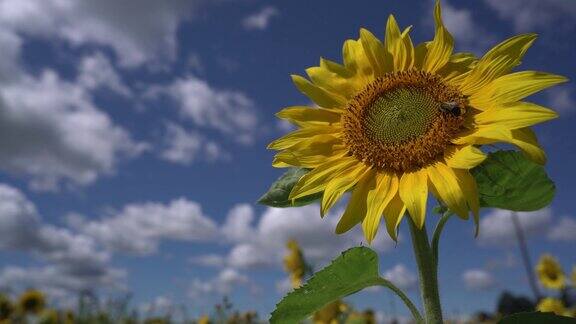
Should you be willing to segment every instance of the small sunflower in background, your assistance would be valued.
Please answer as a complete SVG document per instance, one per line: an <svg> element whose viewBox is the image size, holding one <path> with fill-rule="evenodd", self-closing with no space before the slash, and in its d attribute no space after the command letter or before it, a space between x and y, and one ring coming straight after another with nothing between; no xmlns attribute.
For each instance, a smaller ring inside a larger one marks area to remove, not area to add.
<svg viewBox="0 0 576 324"><path fill-rule="evenodd" d="M537 272L539 280L545 288L561 290L565 287L566 278L561 266L556 258L548 254L544 254L540 259L536 267Z"/></svg>
<svg viewBox="0 0 576 324"><path fill-rule="evenodd" d="M352 191L347 207L335 229L342 234L361 222L366 240L370 242L375 238L383 214L389 235L396 240L398 227L406 212L420 229L424 225L427 200L430 192L463 219L467 219L471 211L478 224L479 202L476 183L469 170L483 162L486 156L478 146L502 142L517 146L533 161L544 165L546 156L530 126L556 118L555 111L523 100L528 96L549 87L566 81L565 77L536 71L513 71L536 38L536 34L524 34L512 37L497 45L479 59L470 53L454 53L454 40L442 21L440 4L437 0L434 12L435 34L434 39L414 46L410 36L411 27L401 29L391 14L388 19L383 43L367 29L361 29L359 39L345 41L343 48L343 65L323 58L319 65L305 70L309 79L295 75L291 76L297 88L311 99L318 107L296 106L283 109L277 116L294 124L298 129L271 143L268 148L279 151L272 162L275 167L299 167L311 170L291 189L290 200L323 192L320 214L324 216L347 191Z"/></svg>
<svg viewBox="0 0 576 324"><path fill-rule="evenodd" d="M38 290L30 289L21 294L18 300L18 307L21 312L26 313L30 313L37 314L41 312L44 308L46 304L46 299L44 293Z"/></svg>
<svg viewBox="0 0 576 324"><path fill-rule="evenodd" d="M536 307L537 310L541 312L552 312L556 314L557 315L562 315L566 314L567 309L561 300L555 298L547 297L548 298L543 298L538 304Z"/></svg>
<svg viewBox="0 0 576 324"><path fill-rule="evenodd" d="M283 261L285 270L289 273L291 284L293 288L298 288L302 283L305 275L306 269L306 265L304 260L303 253L297 241L293 240L289 240L286 244L286 246L289 251L287 255L285 256Z"/></svg>

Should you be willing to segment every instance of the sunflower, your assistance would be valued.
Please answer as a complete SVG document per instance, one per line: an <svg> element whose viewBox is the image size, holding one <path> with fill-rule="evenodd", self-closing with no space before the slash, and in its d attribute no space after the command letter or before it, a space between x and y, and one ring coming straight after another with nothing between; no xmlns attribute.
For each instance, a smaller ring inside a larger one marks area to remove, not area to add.
<svg viewBox="0 0 576 324"><path fill-rule="evenodd" d="M348 190L353 193L335 230L342 234L361 222L367 241L371 242L376 234L383 214L389 235L396 240L398 226L406 211L419 228L423 227L429 192L463 219L468 219L470 211L478 223L479 202L476 183L469 170L484 161L486 155L479 149L480 145L502 142L517 146L534 161L544 165L546 157L529 126L558 117L554 111L522 100L526 97L550 86L566 81L565 77L534 71L511 72L537 37L533 33L513 37L497 45L479 59L469 53L453 53L454 41L442 21L440 4L437 0L434 11L435 33L433 40L414 46L410 36L411 27L401 30L393 16L389 15L383 43L366 29L361 29L359 39L345 41L343 48L343 65L322 58L319 65L305 70L310 80L297 75L292 76L295 86L318 106L293 106L281 110L277 116L294 124L298 129L271 143L268 148L279 151L272 162L275 167L300 167L312 170L299 180L290 193L290 200L322 192L321 211L322 217Z"/></svg>
<svg viewBox="0 0 576 324"><path fill-rule="evenodd" d="M563 271L561 266L557 260L553 256L546 254L541 257L536 267L540 282L541 282L544 287L552 289L560 289L564 288L566 279Z"/></svg>
<svg viewBox="0 0 576 324"><path fill-rule="evenodd" d="M305 274L306 268L305 262L303 256L302 250L300 248L298 243L294 240L289 240L286 245L289 251L289 252L284 258L284 266L285 270L289 273L291 284L293 288L298 288L302 283Z"/></svg>
<svg viewBox="0 0 576 324"><path fill-rule="evenodd" d="M18 306L21 312L26 313L32 313L37 314L44 310L46 303L46 299L44 293L38 290L31 289L22 293L19 298L18 302Z"/></svg>
<svg viewBox="0 0 576 324"><path fill-rule="evenodd" d="M561 300L555 298L547 297L548 298L543 298L538 304L536 307L537 310L541 312L552 312L558 315L562 315L566 313L566 308Z"/></svg>

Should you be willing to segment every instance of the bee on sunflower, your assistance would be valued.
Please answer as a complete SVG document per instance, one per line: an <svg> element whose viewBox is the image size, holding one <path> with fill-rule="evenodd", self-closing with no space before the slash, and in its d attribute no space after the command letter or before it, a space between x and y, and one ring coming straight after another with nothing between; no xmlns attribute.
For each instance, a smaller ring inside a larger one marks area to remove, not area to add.
<svg viewBox="0 0 576 324"><path fill-rule="evenodd" d="M479 148L485 144L504 143L515 145L536 163L544 164L547 158L530 126L558 117L553 110L528 102L523 98L567 80L562 76L536 71L513 71L536 38L536 34L525 34L512 37L497 45L479 59L470 53L454 53L454 39L443 24L440 4L437 0L434 11L435 31L434 39L414 46L410 35L411 27L401 29L393 15L389 15L383 42L366 29L361 29L359 39L345 41L343 47L343 65L323 58L319 65L305 69L309 79L296 75L291 76L295 86L318 106L293 106L281 110L277 116L294 124L298 129L272 142L268 148L279 151L272 162L275 167L299 167L311 170L292 188L289 198L293 200L323 192L320 213L324 216L346 192L351 191L351 197L336 228L336 233L343 233L361 223L367 242L373 241L383 217L389 235L396 240L398 228L406 212L418 228L423 228L429 192L461 218L468 219L470 212L478 225L479 203L476 181L469 171L483 162L487 155Z"/></svg>

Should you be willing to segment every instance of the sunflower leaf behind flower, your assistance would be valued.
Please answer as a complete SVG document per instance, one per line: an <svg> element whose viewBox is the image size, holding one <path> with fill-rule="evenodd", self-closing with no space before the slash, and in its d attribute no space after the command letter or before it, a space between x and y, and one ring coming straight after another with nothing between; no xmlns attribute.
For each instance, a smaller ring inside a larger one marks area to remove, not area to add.
<svg viewBox="0 0 576 324"><path fill-rule="evenodd" d="M291 76L295 86L320 107L295 106L280 111L277 116L294 124L298 129L271 143L268 148L279 151L272 162L275 167L296 167L310 169L292 188L288 198L292 201L313 195L321 195L321 215L325 215L347 191L352 192L348 204L336 228L336 233L343 233L360 223L368 242L374 240L383 216L389 236L396 240L398 227L406 212L420 229L424 223L429 192L461 218L468 219L471 212L477 224L480 205L477 182L469 171L486 160L486 154L478 148L485 144L504 143L515 145L528 157L539 164L545 164L546 156L529 126L556 118L558 114L547 108L524 101L525 97L549 87L566 81L565 77L536 71L512 72L536 38L534 34L518 35L500 43L479 59L468 53L453 53L453 38L443 24L439 0L434 11L435 35L432 41L414 46L409 34L410 27L401 30L393 15L389 16L383 42L366 29L361 29L359 39L345 41L342 52L343 64L321 59L320 65L306 70L309 79L295 75Z"/></svg>

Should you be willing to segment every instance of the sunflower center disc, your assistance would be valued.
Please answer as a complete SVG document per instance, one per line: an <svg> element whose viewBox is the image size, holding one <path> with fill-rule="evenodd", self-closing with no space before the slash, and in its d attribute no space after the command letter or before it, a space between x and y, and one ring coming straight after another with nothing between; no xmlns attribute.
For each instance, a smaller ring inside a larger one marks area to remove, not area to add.
<svg viewBox="0 0 576 324"><path fill-rule="evenodd" d="M349 101L347 110L343 116L344 140L351 154L364 163L377 169L395 172L412 172L441 160L452 141L463 129L465 113L448 112L441 108L444 103L453 103L458 107L467 106L466 97L455 88L446 84L439 76L426 72L413 70L389 73L373 81Z"/></svg>
<svg viewBox="0 0 576 324"><path fill-rule="evenodd" d="M400 143L424 135L434 120L439 111L439 105L433 98L422 91L415 89L400 88L384 94L378 98L367 108L365 120L366 135L387 144Z"/></svg>

